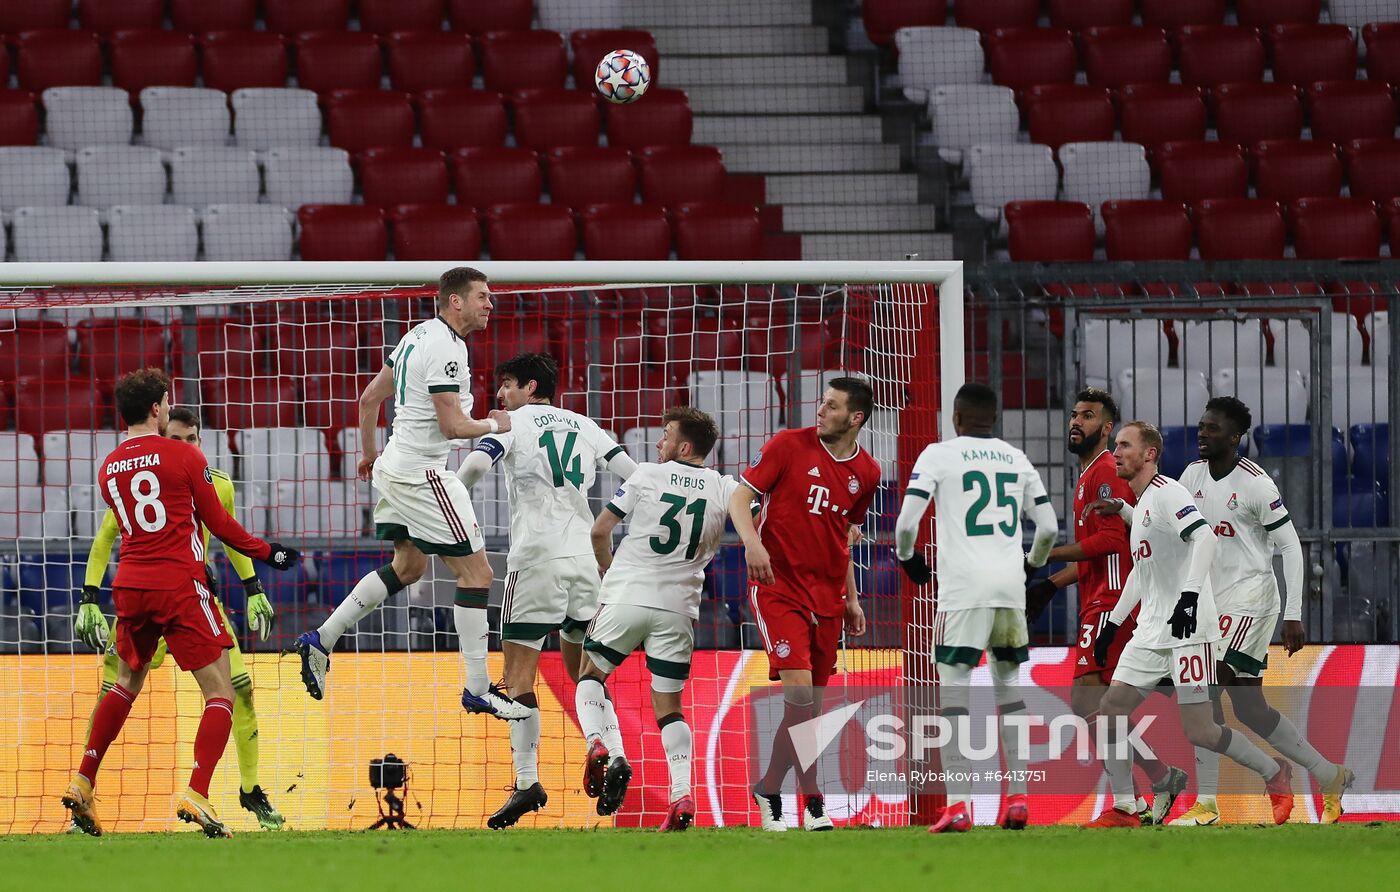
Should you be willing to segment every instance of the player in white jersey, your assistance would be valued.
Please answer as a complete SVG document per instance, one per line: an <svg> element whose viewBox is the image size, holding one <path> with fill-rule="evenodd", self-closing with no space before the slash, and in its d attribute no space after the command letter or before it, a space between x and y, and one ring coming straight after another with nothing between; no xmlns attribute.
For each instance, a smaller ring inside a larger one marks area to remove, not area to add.
<svg viewBox="0 0 1400 892"><path fill-rule="evenodd" d="M589 533L594 520L588 498L599 467L606 467L625 481L637 467L621 446L588 417L551 404L558 383L558 367L553 357L531 352L496 365L497 398L511 416L511 430L482 438L457 473L470 488L498 463L504 468L509 492L511 538L501 634L504 663L504 687L513 700L530 710L529 718L511 725L510 733L516 784L506 803L486 821L495 830L513 825L526 813L544 808L548 798L537 774L540 716L534 687L541 649L548 635L558 630L566 670L574 681L578 680L584 630L595 614L600 580Z"/></svg>
<svg viewBox="0 0 1400 892"><path fill-rule="evenodd" d="M1148 422L1131 421L1119 430L1114 451L1117 476L1128 480L1137 499L1135 507L1115 498L1094 501L1084 511L1115 512L1131 523L1130 540L1134 563L1119 600L1095 643L1101 665L1119 629L1135 606L1141 605L1132 638L1121 653L1110 684L1100 704L1100 715L1108 720L1105 764L1114 804L1086 826L1100 828L1143 826L1136 814L1130 747L1118 740L1128 717L1163 678L1170 677L1176 691L1183 730L1193 745L1219 751L1264 778L1277 824L1285 822L1292 807L1291 769L1286 761L1271 759L1242 734L1236 734L1216 721L1210 706L1210 686L1216 682L1213 644L1220 639L1210 574L1217 538L1182 484L1157 472L1163 442L1160 432Z"/></svg>
<svg viewBox="0 0 1400 892"><path fill-rule="evenodd" d="M952 718L953 737L942 751L942 765L949 774L946 807L929 832L965 832L972 827L970 761L964 753L971 673L987 650L999 713L1004 719L1027 708L1016 688L1020 664L1028 659L1028 632L1026 622L1026 565L1042 567L1058 533L1056 516L1038 472L1020 450L993 436L997 415L996 393L984 384L968 383L957 392L953 416L955 439L928 445L916 461L896 525L896 555L911 580L923 585L933 578L923 554L914 552L922 520L931 499L935 505L937 553L938 603L934 623L934 657L937 668L942 716ZM1028 821L1024 754L1017 751L1016 725L1002 722L1002 745L1009 781L998 824L1008 829L1023 829ZM1023 554L1021 519L1023 514L1036 525L1031 554Z"/></svg>
<svg viewBox="0 0 1400 892"><path fill-rule="evenodd" d="M1304 559L1300 540L1274 481L1261 467L1238 455L1240 441L1252 425L1250 409L1238 399L1229 396L1210 399L1197 428L1200 460L1187 467L1181 480L1219 539L1210 577L1219 613L1220 642L1216 648L1218 678L1230 697L1234 713L1243 724L1285 756L1306 768L1317 779L1323 794L1322 823L1335 823L1342 815L1341 794L1355 780L1351 770L1326 760L1302 735L1294 723L1267 703L1260 678L1267 665L1268 649L1282 609L1284 650L1290 656L1305 646L1306 633L1302 618ZM1219 753L1197 747L1197 798L1193 807L1172 823L1177 826L1213 825L1221 817L1216 802L1219 771ZM1282 601L1273 566L1274 548L1282 555L1284 588ZM1217 723L1224 721L1219 686L1212 692Z"/></svg>
<svg viewBox="0 0 1400 892"><path fill-rule="evenodd" d="M678 407L662 415L663 433L657 445L657 463L642 463L597 518L591 532L598 568L605 573L598 611L584 638L586 658L576 692L576 714L588 745L584 782L585 793L598 798L597 814L610 816L621 806L632 772L604 683L638 645L645 647L646 663L652 677L652 704L669 765L670 806L660 831L684 831L696 815L690 780L692 735L682 713L682 693L689 674L705 568L717 551L724 533L730 499L739 482L702 466L719 435L712 417L691 407ZM625 518L629 529L613 555L611 546L614 528Z"/></svg>
<svg viewBox="0 0 1400 892"><path fill-rule="evenodd" d="M401 340L358 400L362 454L357 466L359 479L372 479L380 497L373 510L377 538L394 541L393 562L362 578L319 629L301 634L295 645L301 657L303 682L313 698L323 699L331 651L339 639L384 600L423 577L430 553L440 555L458 579L453 613L467 677L461 702L467 710L511 720L525 720L530 712L491 685L487 669L487 599L492 573L466 486L445 468L451 441L510 431L510 416L494 410L486 420L472 420L471 379L464 336L486 328L493 305L485 273L461 266L444 272L439 281L436 318L414 326ZM381 405L391 397L396 401L392 434L381 456L378 450L376 432Z"/></svg>

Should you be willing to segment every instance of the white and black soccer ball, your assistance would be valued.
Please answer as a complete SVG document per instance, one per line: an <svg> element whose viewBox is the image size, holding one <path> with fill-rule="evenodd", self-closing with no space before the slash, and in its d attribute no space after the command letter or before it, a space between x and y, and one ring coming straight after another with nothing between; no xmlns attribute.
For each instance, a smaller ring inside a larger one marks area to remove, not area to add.
<svg viewBox="0 0 1400 892"><path fill-rule="evenodd" d="M604 98L616 104L628 104L642 97L651 83L649 65L639 53L625 49L609 52L600 62L595 73L595 81L597 88Z"/></svg>

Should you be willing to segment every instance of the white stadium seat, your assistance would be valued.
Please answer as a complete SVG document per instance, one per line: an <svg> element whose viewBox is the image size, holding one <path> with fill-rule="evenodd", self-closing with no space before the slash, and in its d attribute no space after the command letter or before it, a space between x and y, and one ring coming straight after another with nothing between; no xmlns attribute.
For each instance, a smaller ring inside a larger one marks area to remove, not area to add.
<svg viewBox="0 0 1400 892"><path fill-rule="evenodd" d="M664 429L660 427L634 427L627 431L620 442L626 449L629 455L637 462L650 461L656 461L655 445L659 440Z"/></svg>
<svg viewBox="0 0 1400 892"><path fill-rule="evenodd" d="M63 150L57 148L34 146L0 146L0 205L7 209L25 206L60 206L68 204L71 190L70 174Z"/></svg>
<svg viewBox="0 0 1400 892"><path fill-rule="evenodd" d="M45 111L45 129L48 145L71 152L88 145L117 145L131 143L133 129L133 112L127 91L113 87L91 86L51 87L43 91L42 100Z"/></svg>
<svg viewBox="0 0 1400 892"><path fill-rule="evenodd" d="M20 486L0 486L0 540L66 538L71 535L69 519L68 494L66 488L59 486L24 485Z"/></svg>
<svg viewBox="0 0 1400 892"><path fill-rule="evenodd" d="M97 464L114 450L122 438L118 432L101 430L75 430L71 431L53 431L43 434L44 480L47 485L83 486L94 483L97 477Z"/></svg>
<svg viewBox="0 0 1400 892"><path fill-rule="evenodd" d="M1198 371L1140 365L1119 373L1114 391L1125 419L1152 419L1160 428L1196 425L1201 411L1211 395L1204 374Z"/></svg>
<svg viewBox="0 0 1400 892"><path fill-rule="evenodd" d="M203 215L203 240L206 261L271 261L292 259L293 235L291 214L284 208L272 205L244 204L228 204L208 206Z"/></svg>
<svg viewBox="0 0 1400 892"><path fill-rule="evenodd" d="M375 498L370 483L357 481L306 480L302 481L282 481L275 486L275 501L272 507L272 535L282 537L329 538L357 538L366 534L369 517Z"/></svg>
<svg viewBox="0 0 1400 892"><path fill-rule="evenodd" d="M199 240L194 211L187 207L171 205L117 205L108 210L108 232L109 260L114 261L195 261L198 255Z"/></svg>
<svg viewBox="0 0 1400 892"><path fill-rule="evenodd" d="M339 431L336 437L337 447L342 456L342 467L341 476L346 479L352 479L356 477L356 466L360 456L360 447L361 441L359 428L346 428ZM387 441L389 430L382 428L377 428L378 445L381 451Z"/></svg>
<svg viewBox="0 0 1400 892"><path fill-rule="evenodd" d="M1370 348L1369 353L1370 363L1373 367L1382 368L1387 368L1390 347L1389 322L1389 312L1381 311L1370 314L1365 321L1365 329L1370 338Z"/></svg>
<svg viewBox="0 0 1400 892"><path fill-rule="evenodd" d="M1020 124L1020 113L1014 101L1014 91L1006 87L981 84L977 85L946 85L935 88L930 95L929 104L933 141L938 148L940 157L951 164L960 164L965 151L975 144L1016 143Z"/></svg>
<svg viewBox="0 0 1400 892"><path fill-rule="evenodd" d="M235 141L239 147L260 151L277 147L316 146L321 135L322 121L316 94L308 90L285 88L247 88L234 91L232 95Z"/></svg>
<svg viewBox="0 0 1400 892"><path fill-rule="evenodd" d="M33 437L29 434L0 432L0 486L36 485L40 478L40 464Z"/></svg>
<svg viewBox="0 0 1400 892"><path fill-rule="evenodd" d="M277 148L267 151L265 163L267 196L269 203L295 211L303 205L320 203L349 204L353 196L354 182L348 154L344 149L324 147L310 148Z"/></svg>
<svg viewBox="0 0 1400 892"><path fill-rule="evenodd" d="M241 479L249 482L268 483L286 480L320 480L329 476L329 453L321 430L309 428L264 428L238 431L235 435L235 447L241 459Z"/></svg>
<svg viewBox="0 0 1400 892"><path fill-rule="evenodd" d="M230 132L230 117L227 97L222 91L204 88L160 86L144 88L139 95L142 108L142 143L168 151L180 146L225 146Z"/></svg>
<svg viewBox="0 0 1400 892"><path fill-rule="evenodd" d="M745 467L770 435L777 429L779 400L771 377L766 374L722 370L696 372L690 376L689 384L694 406L710 414L715 419L722 436L710 463L736 472Z"/></svg>
<svg viewBox="0 0 1400 892"><path fill-rule="evenodd" d="M1400 21L1400 0L1329 0L1328 7L1331 23L1342 24L1358 29L1367 24L1377 22L1393 22Z"/></svg>
<svg viewBox="0 0 1400 892"><path fill-rule="evenodd" d="M1266 344L1263 330L1258 319L1247 319L1241 321L1223 320L1178 322L1180 365L1212 375L1221 370L1246 369L1259 369L1265 366Z"/></svg>
<svg viewBox="0 0 1400 892"><path fill-rule="evenodd" d="M73 522L72 536L82 539L93 538L108 507L98 493L95 483L90 484L69 486L69 499Z"/></svg>
<svg viewBox="0 0 1400 892"><path fill-rule="evenodd" d="M898 410L877 408L872 413L869 423L861 430L860 445L867 449L881 467L881 479L888 481L898 480L898 444L900 425ZM806 420L798 420L804 425ZM901 485L908 481L900 481Z"/></svg>
<svg viewBox="0 0 1400 892"><path fill-rule="evenodd" d="M261 180L254 153L250 150L224 147L198 147L184 146L174 150L171 160L172 195L174 203L196 207L218 204L257 204L261 186Z"/></svg>
<svg viewBox="0 0 1400 892"><path fill-rule="evenodd" d="M13 240L16 262L93 262L103 260L103 236L98 212L91 208L69 206L65 207L22 207L14 212Z"/></svg>
<svg viewBox="0 0 1400 892"><path fill-rule="evenodd" d="M985 63L979 32L973 29L952 27L926 27L902 27L895 32L894 39L898 54L898 70L902 91L911 102L925 103L931 90L939 85L954 84L976 84L982 81Z"/></svg>
<svg viewBox="0 0 1400 892"><path fill-rule="evenodd" d="M234 470L232 452L229 442L228 432L223 430L213 430L201 428L200 445L208 464L211 468L219 470L232 477Z"/></svg>
<svg viewBox="0 0 1400 892"><path fill-rule="evenodd" d="M1004 206L1012 200L1054 200L1057 194L1059 174L1049 145L997 143L972 145L968 152L967 163L973 202L977 212L985 221L999 223L1005 231Z"/></svg>
<svg viewBox="0 0 1400 892"><path fill-rule="evenodd" d="M1353 425L1384 423L1388 422L1388 381L1385 369L1367 366L1347 368L1333 367L1331 397L1333 426L1345 429Z"/></svg>
<svg viewBox="0 0 1400 892"><path fill-rule="evenodd" d="M1251 408L1253 426L1291 424L1301 424L1307 422L1308 388L1305 376L1300 372L1283 368L1265 368L1258 366L1242 366L1238 368L1223 367L1215 371L1212 381L1212 393L1216 396L1236 396Z"/></svg>
<svg viewBox="0 0 1400 892"><path fill-rule="evenodd" d="M1081 323L1082 340L1081 345L1082 369L1085 385L1108 389L1123 370L1138 367L1166 366L1168 352L1161 321L1155 319L1130 321L1109 321L1099 318L1090 318Z"/></svg>
<svg viewBox="0 0 1400 892"><path fill-rule="evenodd" d="M1097 230L1101 234L1104 228L1101 212L1102 203L1111 199L1135 200L1148 198L1151 186L1151 175L1143 146L1134 143L1114 142L1078 142L1063 144L1059 150L1059 159L1063 168L1063 200L1084 202L1094 210Z"/></svg>
<svg viewBox="0 0 1400 892"><path fill-rule="evenodd" d="M77 151L77 203L88 207L105 208L120 204L154 205L163 203L166 187L166 172L158 149L140 146L87 146Z"/></svg>

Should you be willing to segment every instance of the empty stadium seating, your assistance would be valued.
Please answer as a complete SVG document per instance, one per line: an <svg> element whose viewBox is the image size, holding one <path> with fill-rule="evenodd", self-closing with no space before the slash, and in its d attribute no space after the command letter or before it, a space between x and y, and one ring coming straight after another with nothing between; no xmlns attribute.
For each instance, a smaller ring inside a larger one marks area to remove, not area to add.
<svg viewBox="0 0 1400 892"><path fill-rule="evenodd" d="M600 127L600 118L597 106L598 101L592 92L557 89L529 89L516 92L513 97L515 135L519 145L541 151L560 146L597 146Z"/></svg>
<svg viewBox="0 0 1400 892"><path fill-rule="evenodd" d="M1194 24L1181 27L1175 34L1181 82L1189 85L1211 87L1225 83L1262 80L1265 67L1264 46L1256 29L1235 26Z"/></svg>
<svg viewBox="0 0 1400 892"><path fill-rule="evenodd" d="M489 208L486 215L487 238L492 258L504 260L574 260L577 241L577 234L572 210L562 206L534 204L498 204Z"/></svg>
<svg viewBox="0 0 1400 892"><path fill-rule="evenodd" d="M1093 212L1088 206L1077 202L1039 201L1014 201L1006 205L1005 213L1009 229L1009 250L1013 261L1087 261L1093 258L1095 237Z"/></svg>
<svg viewBox="0 0 1400 892"><path fill-rule="evenodd" d="M226 144L230 129L230 117L226 95L217 90L189 87L147 87L140 92L142 111L142 140L144 144L168 151L181 147L202 145L222 146Z"/></svg>
<svg viewBox="0 0 1400 892"><path fill-rule="evenodd" d="M253 29L256 18L256 0L222 0L213 4L207 0L170 0L170 15L175 30L193 33L200 33L220 30Z"/></svg>
<svg viewBox="0 0 1400 892"><path fill-rule="evenodd" d="M490 91L476 90L463 87L431 89L424 91L416 100L421 122L421 141L424 146L446 150L472 146L499 146L504 144L508 127L505 107L500 94Z"/></svg>
<svg viewBox="0 0 1400 892"><path fill-rule="evenodd" d="M1369 80L1392 84L1400 82L1400 14L1383 21L1372 21L1363 27L1363 36L1367 50L1366 55L1367 76Z"/></svg>
<svg viewBox="0 0 1400 892"><path fill-rule="evenodd" d="M591 204L582 212L582 235L585 256L591 260L667 260L670 255L672 237L670 224L662 207L654 205L628 203L620 204Z"/></svg>
<svg viewBox="0 0 1400 892"><path fill-rule="evenodd" d="M331 93L326 99L326 129L332 145L345 149L353 154L374 148L412 145L416 127L410 96L396 91L372 89L345 89Z"/></svg>
<svg viewBox="0 0 1400 892"><path fill-rule="evenodd" d="M1287 235L1284 219L1278 202L1238 198L1212 198L1198 201L1192 206L1201 258L1205 260L1280 259L1284 253Z"/></svg>
<svg viewBox="0 0 1400 892"><path fill-rule="evenodd" d="M71 151L90 145L121 145L131 142L134 124L133 113L127 92L116 88L97 86L53 87L44 91L42 101L46 115L45 128L49 145Z"/></svg>
<svg viewBox="0 0 1400 892"><path fill-rule="evenodd" d="M640 185L644 201L670 206L691 202L712 200L715 196L724 194L726 172L718 150L707 146L664 146L643 148L637 154L640 170Z"/></svg>
<svg viewBox="0 0 1400 892"><path fill-rule="evenodd" d="M267 30L286 35L295 35L303 32L324 30L329 31L344 30L350 15L350 0L263 0ZM382 4L361 2L361 6L369 13L362 12L362 30L371 33L379 33L376 15L382 8ZM410 0L399 5L411 8Z"/></svg>
<svg viewBox="0 0 1400 892"><path fill-rule="evenodd" d="M173 151L170 162L172 197L175 203L195 207L203 207L216 204L257 204L261 186L261 175L253 152L245 149L228 147L181 147Z"/></svg>
<svg viewBox="0 0 1400 892"><path fill-rule="evenodd" d="M143 88L155 86L177 86L192 87L196 84L197 68L194 40L188 34L157 29L123 30L110 37L111 79L113 85L137 96Z"/></svg>
<svg viewBox="0 0 1400 892"><path fill-rule="evenodd" d="M445 204L448 198L449 188L448 169L442 152L435 149L403 147L371 148L363 154L359 166L362 192L365 205L385 207L401 204Z"/></svg>
<svg viewBox="0 0 1400 892"><path fill-rule="evenodd" d="M1058 172L1051 149L1047 146L1008 144L979 144L971 147L968 153L967 166L973 200L978 213L990 223L1003 220L1003 207L1011 200L1055 200L1058 187Z"/></svg>
<svg viewBox="0 0 1400 892"><path fill-rule="evenodd" d="M1055 149L1068 142L1113 141L1116 129L1116 118L1108 88L1069 84L1041 84L1027 88L1026 95L1028 129L1032 142L1048 145Z"/></svg>
<svg viewBox="0 0 1400 892"><path fill-rule="evenodd" d="M868 0L862 4L862 17L867 35L873 43L882 46L890 44L898 30L918 26L941 26L945 24L948 12L948 3L943 0Z"/></svg>
<svg viewBox="0 0 1400 892"><path fill-rule="evenodd" d="M1287 139L1263 141L1256 145L1251 153L1254 165L1255 192L1259 198L1278 201L1285 204L1297 198L1315 196L1322 197L1339 195L1342 184L1342 164L1335 147L1329 143Z"/></svg>
<svg viewBox="0 0 1400 892"><path fill-rule="evenodd" d="M394 89L416 94L428 89L470 87L475 69L475 58L470 37L464 34L431 30L402 30L396 27L387 39L389 75Z"/></svg>
<svg viewBox="0 0 1400 892"><path fill-rule="evenodd" d="M901 87L905 96L913 102L925 103L932 88L944 84L975 84L981 82L985 66L985 58L979 33L973 29L950 27L902 27L894 35L895 46L898 50L898 69Z"/></svg>
<svg viewBox="0 0 1400 892"><path fill-rule="evenodd" d="M607 54L617 49L627 49L640 54L647 63L653 83L661 81L660 58L655 41L650 32L637 30L599 29L595 30L579 30L572 33L570 40L574 58L573 73L575 85L578 89L593 92L595 68Z"/></svg>
<svg viewBox="0 0 1400 892"><path fill-rule="evenodd" d="M203 86L226 92L247 88L280 88L286 85L288 74L287 51L281 38L278 34L256 31L214 31L202 35L199 40Z"/></svg>
<svg viewBox="0 0 1400 892"><path fill-rule="evenodd" d="M1072 37L1068 31L1048 28L1001 28L986 35L986 54L994 83L1011 88L1019 92L1040 85L1073 83L1078 66L1078 57Z"/></svg>
<svg viewBox="0 0 1400 892"><path fill-rule="evenodd" d="M115 205L108 210L108 233L109 259L113 261L149 261L190 262L196 260L199 244L195 214L190 208L167 205Z"/></svg>
<svg viewBox="0 0 1400 892"><path fill-rule="evenodd" d="M520 31L487 31L481 35L481 68L486 89L509 94L526 89L549 89L563 87L568 73L567 57L562 37L554 32L524 30Z"/></svg>
<svg viewBox="0 0 1400 892"><path fill-rule="evenodd" d="M20 88L37 93L52 87L67 86L97 86L102 83L103 61L96 35L89 32L51 29L38 29L20 32L15 41L16 51L15 70Z"/></svg>
<svg viewBox="0 0 1400 892"><path fill-rule="evenodd" d="M276 148L316 146L321 135L322 123L316 95L308 90L282 88L249 87L233 91L231 98L235 121L235 140L240 147L261 151Z"/></svg>
<svg viewBox="0 0 1400 892"><path fill-rule="evenodd" d="M1090 85L1120 88L1129 84L1166 83L1173 68L1172 54L1165 33L1160 29L1119 26L1088 27L1081 36L1084 65Z"/></svg>
<svg viewBox="0 0 1400 892"><path fill-rule="evenodd" d="M533 0L447 0L452 29L476 35L497 31L522 31L530 29L533 15Z"/></svg>
<svg viewBox="0 0 1400 892"><path fill-rule="evenodd" d="M397 207L392 214L394 254L397 260L467 260L477 258L481 251L481 230L476 211L470 207L420 205Z"/></svg>
<svg viewBox="0 0 1400 892"><path fill-rule="evenodd" d="M1122 261L1187 260L1192 252L1193 232L1190 218L1184 205L1177 202L1138 200L1110 200L1102 204L1102 216L1106 230L1106 253L1108 259Z"/></svg>
<svg viewBox="0 0 1400 892"><path fill-rule="evenodd" d="M292 217L284 207L254 204L215 204L205 210L202 223L202 240L206 259L212 261L270 261L291 259L293 251Z"/></svg>
<svg viewBox="0 0 1400 892"><path fill-rule="evenodd" d="M266 191L269 201L273 204L294 210L307 203L347 204L351 201L354 183L348 153L343 149L318 147L314 148L274 148L267 152L265 163Z"/></svg>
<svg viewBox="0 0 1400 892"><path fill-rule="evenodd" d="M71 188L69 171L62 149L28 145L22 146L0 147L0 205L9 210L19 207L67 205Z"/></svg>
<svg viewBox="0 0 1400 892"><path fill-rule="evenodd" d="M0 146L26 146L34 144L38 139L39 126L37 110L32 94L22 90L0 89Z"/></svg>
<svg viewBox="0 0 1400 892"><path fill-rule="evenodd" d="M1160 175L1161 194L1164 199L1192 204L1203 199L1214 198L1245 197L1248 186L1248 172L1243 153L1238 146L1215 142L1202 142L1174 141L1160 145L1157 156Z"/></svg>
<svg viewBox="0 0 1400 892"><path fill-rule="evenodd" d="M983 0L983 2L962 4L962 8L957 8L955 3L954 15L957 25L985 32L999 28L1012 27L1035 27L1040 14L1041 0Z"/></svg>
<svg viewBox="0 0 1400 892"><path fill-rule="evenodd" d="M66 207L22 207L14 212L12 243L15 260L22 262L93 262L103 260L103 235L97 209L70 206Z"/></svg>
<svg viewBox="0 0 1400 892"><path fill-rule="evenodd" d="M384 214L382 209L355 205L307 204L301 206L297 213L300 230L300 253L304 260L382 260L386 256L388 244Z"/></svg>
<svg viewBox="0 0 1400 892"><path fill-rule="evenodd" d="M1120 91L1120 102L1122 137L1125 141L1138 143L1146 147L1150 158L1155 158L1155 149L1163 143L1173 141L1202 141L1206 135L1207 110L1199 88L1180 84L1160 84L1150 83L1126 85Z"/></svg>
<svg viewBox="0 0 1400 892"><path fill-rule="evenodd" d="M1236 0L1235 6L1237 18L1242 25L1261 28L1279 24L1312 23L1318 20L1322 5L1321 0Z"/></svg>
<svg viewBox="0 0 1400 892"><path fill-rule="evenodd" d="M1288 84L1250 81L1220 84L1211 91L1218 138L1223 143L1249 146L1266 139L1295 139L1300 135L1303 125L1303 108L1296 89Z"/></svg>
<svg viewBox="0 0 1400 892"><path fill-rule="evenodd" d="M743 204L703 203L683 204L674 209L677 257L681 260L759 260L761 252L762 230L757 208Z"/></svg>
<svg viewBox="0 0 1400 892"><path fill-rule="evenodd" d="M1361 198L1305 197L1293 201L1290 214L1297 256L1301 259L1352 259L1375 258L1379 256L1382 236L1381 223L1373 203Z"/></svg>
<svg viewBox="0 0 1400 892"><path fill-rule="evenodd" d="M686 94L681 91L653 86L647 93L645 107L638 103L622 105L608 104L606 115L609 146L633 149L656 145L689 145L692 139L693 119Z"/></svg>
<svg viewBox="0 0 1400 892"><path fill-rule="evenodd" d="M551 202L579 209L595 204L627 204L634 200L637 192L636 171L626 150L589 146L554 148L546 154Z"/></svg>
<svg viewBox="0 0 1400 892"><path fill-rule="evenodd" d="M1275 25L1267 31L1267 41L1270 48L1272 76L1275 82L1303 87L1318 81L1349 80L1355 78L1357 57L1356 43L1350 28L1343 25L1300 24L1292 23Z"/></svg>
<svg viewBox="0 0 1400 892"><path fill-rule="evenodd" d="M166 188L166 174L159 151L155 148L132 146L90 146L77 151L76 166L78 187L76 197L77 204L104 209L117 204L162 204Z"/></svg>
<svg viewBox="0 0 1400 892"><path fill-rule="evenodd" d="M310 31L298 35L295 41L297 82L300 88L311 90L319 94L340 90L375 90L379 89L382 70L381 51L377 37L372 34L342 31Z"/></svg>
<svg viewBox="0 0 1400 892"><path fill-rule="evenodd" d="M1313 139L1341 144L1364 138L1393 138L1396 125L1396 110L1388 85L1379 82L1346 80L1314 83L1307 88L1306 97Z"/></svg>
<svg viewBox="0 0 1400 892"><path fill-rule="evenodd" d="M451 158L452 171L458 204L483 210L493 205L538 202L543 182L538 156L533 150L515 147L463 148L454 152Z"/></svg>
<svg viewBox="0 0 1400 892"><path fill-rule="evenodd" d="M1382 203L1400 195L1400 141L1389 139L1352 140L1344 149L1350 195ZM1392 243L1392 257L1395 247Z"/></svg>

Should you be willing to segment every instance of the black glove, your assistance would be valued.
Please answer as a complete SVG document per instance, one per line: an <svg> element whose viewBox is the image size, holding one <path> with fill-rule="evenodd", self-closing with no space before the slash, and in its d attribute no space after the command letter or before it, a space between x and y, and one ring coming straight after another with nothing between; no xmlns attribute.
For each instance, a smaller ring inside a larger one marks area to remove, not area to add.
<svg viewBox="0 0 1400 892"><path fill-rule="evenodd" d="M1174 610L1169 620L1169 624L1173 637L1179 639L1186 639L1193 635L1197 628L1197 602L1199 596L1197 592L1186 591L1181 594Z"/></svg>
<svg viewBox="0 0 1400 892"><path fill-rule="evenodd" d="M82 587L82 594L80 598L80 604L93 604L95 605L99 603L99 591L98 587L84 584Z"/></svg>
<svg viewBox="0 0 1400 892"><path fill-rule="evenodd" d="M1101 667L1106 665L1110 649L1119 629L1119 625L1111 621L1106 621L1099 633L1095 642L1094 651L1094 656L1096 664Z"/></svg>
<svg viewBox="0 0 1400 892"><path fill-rule="evenodd" d="M265 594L265 589L256 575L242 581L246 596L249 597L260 594Z"/></svg>
<svg viewBox="0 0 1400 892"><path fill-rule="evenodd" d="M1028 583L1026 590L1026 610L1028 623L1035 623L1054 598L1058 590L1054 582L1048 578L1033 580Z"/></svg>
<svg viewBox="0 0 1400 892"><path fill-rule="evenodd" d="M206 585L211 593L217 596L219 591L218 586L218 578L212 563L205 563L204 567L206 574Z"/></svg>
<svg viewBox="0 0 1400 892"><path fill-rule="evenodd" d="M266 563L280 571L285 571L294 567L299 562L299 552L289 547L276 543L269 543L270 550Z"/></svg>
<svg viewBox="0 0 1400 892"><path fill-rule="evenodd" d="M919 585L928 584L933 579L933 574L921 552L917 552L910 558L899 562L901 567L912 582Z"/></svg>

